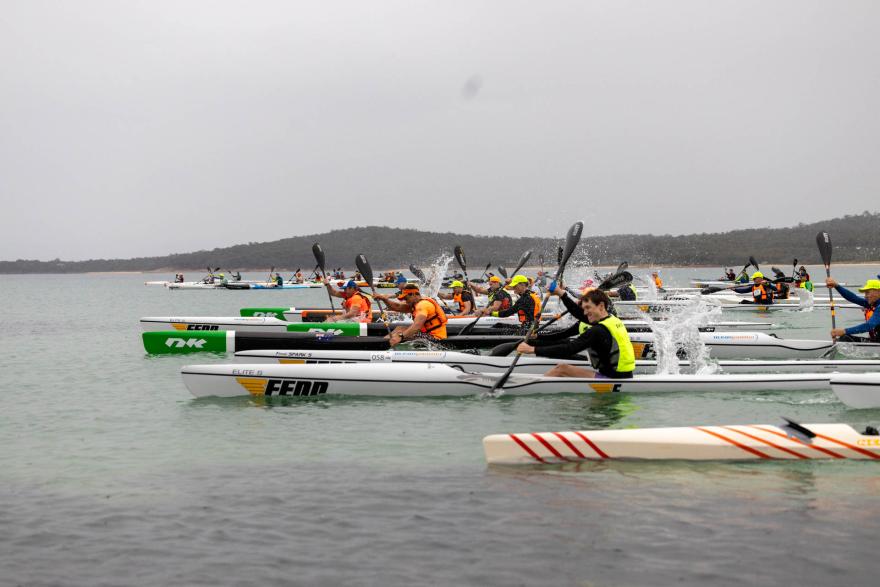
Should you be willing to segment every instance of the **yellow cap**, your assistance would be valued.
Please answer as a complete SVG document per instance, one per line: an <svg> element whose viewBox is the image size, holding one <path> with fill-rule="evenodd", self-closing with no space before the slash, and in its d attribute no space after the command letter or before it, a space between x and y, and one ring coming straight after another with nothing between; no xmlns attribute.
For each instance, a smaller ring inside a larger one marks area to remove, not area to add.
<svg viewBox="0 0 880 587"><path fill-rule="evenodd" d="M764 278L763 272L757 271L751 275L751 280L753 280L757 278Z"/></svg>
<svg viewBox="0 0 880 587"><path fill-rule="evenodd" d="M450 285L450 287L454 288L457 287L464 287L464 285L461 281L455 280Z"/></svg>
<svg viewBox="0 0 880 587"><path fill-rule="evenodd" d="M511 280L509 284L510 286L514 286L518 284L528 284L529 282L527 277L523 275L519 274L514 276Z"/></svg>
<svg viewBox="0 0 880 587"><path fill-rule="evenodd" d="M880 279L870 279L866 281L864 286L857 291L863 292L869 290L880 290Z"/></svg>

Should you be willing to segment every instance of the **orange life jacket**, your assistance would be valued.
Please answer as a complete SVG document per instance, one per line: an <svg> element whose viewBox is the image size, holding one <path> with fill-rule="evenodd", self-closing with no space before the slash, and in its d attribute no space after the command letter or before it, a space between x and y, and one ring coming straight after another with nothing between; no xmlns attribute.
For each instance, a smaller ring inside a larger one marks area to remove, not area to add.
<svg viewBox="0 0 880 587"><path fill-rule="evenodd" d="M541 308L542 302L540 297L533 292L530 291L526 293L532 298L534 306L533 312L533 316L528 317L522 309L518 310L518 317L521 324L538 319L541 313Z"/></svg>
<svg viewBox="0 0 880 587"><path fill-rule="evenodd" d="M453 295L453 301L458 303L458 311L463 314L465 310L464 304L461 293ZM471 302L471 310L473 310L473 302Z"/></svg>
<svg viewBox="0 0 880 587"><path fill-rule="evenodd" d="M880 328L876 328L868 332L869 339L873 342L880 342ZM870 320L874 313L877 306L870 306L864 309L864 314L866 322Z"/></svg>
<svg viewBox="0 0 880 587"><path fill-rule="evenodd" d="M343 308L348 311L353 307L358 310L358 321L364 323L368 323L372 321L371 302L364 296L358 292L356 292L350 297L345 299L342 303Z"/></svg>
<svg viewBox="0 0 880 587"><path fill-rule="evenodd" d="M412 314L414 318L420 310L428 316L420 330L421 333L426 334L438 339L446 339L447 335L446 324L448 320L445 313L436 301L431 298L422 298L412 307Z"/></svg>
<svg viewBox="0 0 880 587"><path fill-rule="evenodd" d="M655 285L658 289L663 287L663 283L660 277L658 276L654 278L654 281Z"/></svg>
<svg viewBox="0 0 880 587"><path fill-rule="evenodd" d="M760 285L753 285L752 292L753 298L756 303L765 304L772 304L773 298L772 292L765 287L763 283Z"/></svg>

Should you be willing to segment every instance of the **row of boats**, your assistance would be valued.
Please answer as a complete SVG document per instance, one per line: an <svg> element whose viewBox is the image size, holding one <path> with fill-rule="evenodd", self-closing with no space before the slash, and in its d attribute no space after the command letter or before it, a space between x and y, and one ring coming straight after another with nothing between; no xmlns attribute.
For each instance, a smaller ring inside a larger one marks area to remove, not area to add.
<svg viewBox="0 0 880 587"><path fill-rule="evenodd" d="M196 397L260 396L305 397L334 395L428 397L486 395L514 360L511 356L494 356L491 350L515 344L522 336L512 331L512 319L482 318L479 327L464 335L459 334L472 319L450 318L447 328L450 337L441 344L416 342L392 349L384 337L389 328L381 323L321 323L330 309L291 307L242 308L237 317L142 317L143 345L149 354L234 353L234 363L187 365L181 371L186 388ZM541 375L560 361L535 357L521 357L503 389L507 395L579 394L590 393L797 391L831 390L847 405L857 408L880 408L880 347L862 343L837 344L830 340L786 339L775 335L773 322L721 320L721 312L751 312L763 317L820 308L827 302L819 298L798 299L766 306L739 304L733 294L703 296L689 288L667 291L664 300L648 289L634 302L615 302L615 307L624 321L637 354L637 371L632 380L545 377ZM668 459L880 459L880 439L872 429L863 434L844 424L802 424L787 422L779 425L721 426L628 430L572 431L492 435L482 441L487 461L494 464L550 463L615 458ZM659 317L672 315L696 301L716 306L715 318L699 324L696 338L712 360L674 360L684 373L657 373L668 362L659 351L668 345L668 333ZM565 362L589 368L587 358ZM847 305L836 304L836 308L847 312ZM555 317L552 312L543 316L546 321Z"/></svg>

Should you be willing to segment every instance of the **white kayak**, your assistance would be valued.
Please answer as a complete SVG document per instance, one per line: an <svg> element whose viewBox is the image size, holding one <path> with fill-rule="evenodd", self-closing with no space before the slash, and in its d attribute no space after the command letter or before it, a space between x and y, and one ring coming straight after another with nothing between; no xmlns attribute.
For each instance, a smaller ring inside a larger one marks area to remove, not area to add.
<svg viewBox="0 0 880 587"><path fill-rule="evenodd" d="M869 408L880 408L880 372L864 374L850 374L834 375L830 382L833 391L841 401L849 407L862 409Z"/></svg>
<svg viewBox="0 0 880 587"><path fill-rule="evenodd" d="M351 395L355 396L411 397L474 396L490 391L501 374L463 372L447 365L362 363L344 364L306 364L277 365L263 364L221 364L184 366L181 371L186 386L195 397ZM626 379L563 378L514 374L503 384L504 395L572 394L622 392L694 392L797 391L828 390L829 374L741 375L647 375Z"/></svg>
<svg viewBox="0 0 880 587"><path fill-rule="evenodd" d="M513 356L493 356L451 351L416 351L402 350L380 351L352 350L248 350L235 353L235 360L242 363L283 364L359 363L406 363L443 364L466 371L475 372L497 373L506 371L513 360ZM722 373L852 373L880 371L880 360L730 360L716 362ZM516 362L515 373L542 375L560 363L591 369L590 361L585 357L569 360L546 358L524 355ZM635 374L639 375L656 374L658 365L656 360L637 360ZM687 361L680 361L679 366L683 372L688 372L691 364Z"/></svg>
<svg viewBox="0 0 880 587"><path fill-rule="evenodd" d="M843 459L880 460L880 435L860 433L847 424L813 424L785 425L742 425L551 432L541 432L489 435L482 440L487 463L497 465L514 465L560 463L613 459L652 460L729 460L733 461Z"/></svg>
<svg viewBox="0 0 880 587"><path fill-rule="evenodd" d="M325 331L324 322L290 322L272 317L263 316L241 317L189 316L173 317L144 317L139 320L143 331L167 331L171 330L192 331L228 331L232 330L244 332L272 332L305 331L304 328L309 327L309 331L321 332ZM499 325L520 326L516 315L506 318L486 317L480 319L477 325L485 327ZM462 318L451 317L447 320L450 326L463 326L473 322L474 317ZM368 336L368 324L364 323L347 322L353 329L356 325L359 330L349 335ZM411 318L393 321L397 324L411 323ZM381 322L372 324L385 328Z"/></svg>
<svg viewBox="0 0 880 587"><path fill-rule="evenodd" d="M644 301L615 301L614 306L620 318L639 318L643 313L656 314L661 314L679 310L684 310L689 306L694 305L692 300L646 300ZM745 304L733 303L717 303L722 312L775 312L830 311L830 304L824 303L815 303L810 306L802 306L796 303L777 303L770 305ZM856 312L860 313L864 310L856 304L844 303L834 303L835 310L839 312Z"/></svg>
<svg viewBox="0 0 880 587"><path fill-rule="evenodd" d="M785 339L759 332L733 332L729 333L703 332L699 334L701 341L709 349L711 357L715 359L795 359L820 358L833 350L834 342L830 340ZM637 358L655 358L655 333L631 333L630 337Z"/></svg>

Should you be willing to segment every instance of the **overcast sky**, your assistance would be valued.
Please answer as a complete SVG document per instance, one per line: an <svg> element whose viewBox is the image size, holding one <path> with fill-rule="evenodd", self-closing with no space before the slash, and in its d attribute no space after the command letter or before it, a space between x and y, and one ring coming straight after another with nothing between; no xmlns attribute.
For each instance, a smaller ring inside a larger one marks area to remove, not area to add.
<svg viewBox="0 0 880 587"><path fill-rule="evenodd" d="M562 234L575 219L586 220L585 235L624 232L683 233L793 224L880 208L876 203L880 186L880 1L581 0L544 2L507 0L201 1L79 1L3 0L0 9L0 259L125 257L166 254L371 224L471 233L550 236Z"/></svg>

